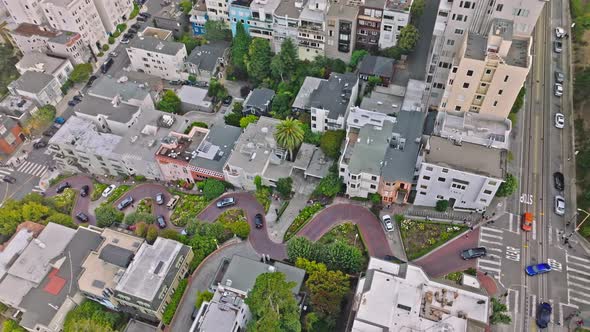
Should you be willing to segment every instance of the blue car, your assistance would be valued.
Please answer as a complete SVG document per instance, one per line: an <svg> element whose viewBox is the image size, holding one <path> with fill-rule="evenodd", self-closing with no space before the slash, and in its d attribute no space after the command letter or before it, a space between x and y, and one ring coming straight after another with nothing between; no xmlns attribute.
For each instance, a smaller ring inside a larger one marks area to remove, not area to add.
<svg viewBox="0 0 590 332"><path fill-rule="evenodd" d="M551 271L551 267L549 264L545 263L539 263L541 264L530 265L525 268L525 272L530 276L534 276L539 274L546 273Z"/></svg>
<svg viewBox="0 0 590 332"><path fill-rule="evenodd" d="M58 117L53 121L56 123L61 125L65 123L65 119L62 117Z"/></svg>

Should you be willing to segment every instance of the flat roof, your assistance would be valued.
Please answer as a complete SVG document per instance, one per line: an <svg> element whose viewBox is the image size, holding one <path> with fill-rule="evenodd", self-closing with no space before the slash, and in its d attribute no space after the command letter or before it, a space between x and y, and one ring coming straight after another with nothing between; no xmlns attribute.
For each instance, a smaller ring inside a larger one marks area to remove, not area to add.
<svg viewBox="0 0 590 332"><path fill-rule="evenodd" d="M393 135L398 135L400 139L404 139L403 148L388 146L383 162L383 166L381 175L385 181L399 181L412 182L419 152L422 145L421 141L426 113L422 112L406 111L402 111L397 114L396 122L393 127L392 131Z"/></svg>
<svg viewBox="0 0 590 332"><path fill-rule="evenodd" d="M207 98L208 90L206 89L185 85L181 87L178 93L178 97L180 98L182 102L187 103L193 105L197 105L206 107L210 107L212 103L206 100Z"/></svg>
<svg viewBox="0 0 590 332"><path fill-rule="evenodd" d="M83 98L82 102L74 106L74 112L95 117L96 116L101 115L105 116L108 120L123 123L127 123L141 110L139 106L132 105L125 103L120 103L113 106L113 99L106 99L97 97L90 95L88 95Z"/></svg>
<svg viewBox="0 0 590 332"><path fill-rule="evenodd" d="M359 73L363 74L387 77L391 78L393 77L395 60L393 59L379 56L365 55L361 61L359 68Z"/></svg>
<svg viewBox="0 0 590 332"><path fill-rule="evenodd" d="M23 73L19 78L9 84L9 87L12 87L16 89L36 94L40 92L48 86L55 79L52 75L44 73L31 71L26 71L28 72Z"/></svg>
<svg viewBox="0 0 590 332"><path fill-rule="evenodd" d="M479 114L470 112L439 112L436 117L436 121L434 127L434 133L438 136L445 138L449 138L453 140L470 142L486 146L492 145L507 148L511 129L511 122L507 119L499 119L492 117L488 117L483 114Z"/></svg>
<svg viewBox="0 0 590 332"><path fill-rule="evenodd" d="M131 100L143 101L149 93L149 88L148 84L129 81L127 77L122 77L117 79L106 75L102 75L93 83L92 87L88 90L87 94L92 96L101 98L112 99L116 96L123 101L127 102Z"/></svg>
<svg viewBox="0 0 590 332"><path fill-rule="evenodd" d="M230 290L223 290L217 289L205 309L200 312L200 316L195 319L195 323L200 320L199 331L232 331L233 326L236 318L241 312L241 310L245 304L241 294L239 294Z"/></svg>
<svg viewBox="0 0 590 332"><path fill-rule="evenodd" d="M270 156L269 152L278 146L274 138L275 127L280 123L280 120L268 117L261 116L256 123L252 123L248 125L240 136L232 153L228 161L229 164L235 167L244 168L251 170L262 170L267 161Z"/></svg>
<svg viewBox="0 0 590 332"><path fill-rule="evenodd" d="M361 101L360 108L367 110L372 111L378 112L384 114L390 114L400 112L404 98L405 97L379 92L374 90L369 96L365 96Z"/></svg>
<svg viewBox="0 0 590 332"><path fill-rule="evenodd" d="M274 14L276 16L282 17L286 17L289 19L298 19L302 9L295 6L296 1L298 0L281 0L277 8L275 9Z"/></svg>
<svg viewBox="0 0 590 332"><path fill-rule="evenodd" d="M35 52L30 52L24 54L20 61L15 65L26 70L32 70L52 74L62 66L70 60L54 56L47 55L43 53Z"/></svg>
<svg viewBox="0 0 590 332"><path fill-rule="evenodd" d="M0 254L0 279L5 276L10 265L15 258L22 253L29 243L33 238L34 233L26 228L23 228L14 235L10 240L8 244Z"/></svg>
<svg viewBox="0 0 590 332"><path fill-rule="evenodd" d="M98 132L95 124L91 121L75 116L71 116L66 122L49 141L50 144L66 145L73 149L92 153L104 157L114 157L113 150L117 144L121 141L121 136L108 133L102 133Z"/></svg>
<svg viewBox="0 0 590 332"><path fill-rule="evenodd" d="M486 56L487 46L487 36L482 35L474 33L469 33L468 31L467 42L465 52L465 57L477 60L484 60Z"/></svg>
<svg viewBox="0 0 590 332"><path fill-rule="evenodd" d="M48 26L43 26L27 23L20 23L11 33L19 35L28 36L41 36L47 38L54 37L58 35L58 31L57 31L52 28Z"/></svg>
<svg viewBox="0 0 590 332"><path fill-rule="evenodd" d="M163 40L157 39L149 36L145 36L141 37L137 37L132 39L129 45L130 48L135 48L145 50L151 52L170 55L175 55L179 53L182 49L185 49L185 45L182 43Z"/></svg>
<svg viewBox="0 0 590 332"><path fill-rule="evenodd" d="M31 100L21 96L8 94L0 103L0 108L2 112L9 116L20 118L24 114L31 111L37 107L35 103Z"/></svg>
<svg viewBox="0 0 590 332"><path fill-rule="evenodd" d="M223 168L241 134L241 128L228 125L222 122L219 122L210 127L208 135L198 148L197 156L190 161L191 165L202 168L219 172L223 172Z"/></svg>

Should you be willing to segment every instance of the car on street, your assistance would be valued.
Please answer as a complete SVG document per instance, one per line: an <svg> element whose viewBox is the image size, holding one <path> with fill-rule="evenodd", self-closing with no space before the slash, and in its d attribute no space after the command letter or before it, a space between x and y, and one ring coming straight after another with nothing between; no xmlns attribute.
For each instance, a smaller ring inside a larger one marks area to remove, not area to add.
<svg viewBox="0 0 590 332"><path fill-rule="evenodd" d="M172 80L168 83L171 85L182 85L184 81L180 80Z"/></svg>
<svg viewBox="0 0 590 332"><path fill-rule="evenodd" d="M566 34L566 32L564 28L562 27L556 27L555 30L555 34L556 38L563 38Z"/></svg>
<svg viewBox="0 0 590 332"><path fill-rule="evenodd" d="M111 67L114 62L114 59L109 57L101 66L101 72L104 74L106 74Z"/></svg>
<svg viewBox="0 0 590 332"><path fill-rule="evenodd" d="M106 188L103 191L101 195L102 195L102 197L106 198L111 195L114 190L116 187L117 186L113 184L111 185L110 185Z"/></svg>
<svg viewBox="0 0 590 332"><path fill-rule="evenodd" d="M2 179L5 182L13 184L16 183L17 180L13 177L6 175L4 175Z"/></svg>
<svg viewBox="0 0 590 332"><path fill-rule="evenodd" d="M131 34L136 34L138 31L138 29L132 28L131 28L127 31Z"/></svg>
<svg viewBox="0 0 590 332"><path fill-rule="evenodd" d="M525 269L526 274L530 276L534 276L540 274L550 272L552 268L551 267L548 263L539 263L541 264L536 264L527 266Z"/></svg>
<svg viewBox="0 0 590 332"><path fill-rule="evenodd" d="M56 191L58 194L63 192L66 189L71 187L71 185L67 181L59 184L56 190Z"/></svg>
<svg viewBox="0 0 590 332"><path fill-rule="evenodd" d="M48 137L52 137L58 130L58 129L53 127L49 127L49 128L45 130L42 134L44 136Z"/></svg>
<svg viewBox="0 0 590 332"><path fill-rule="evenodd" d="M147 20L146 18L142 16L139 16L135 19L139 22L146 22Z"/></svg>
<svg viewBox="0 0 590 332"><path fill-rule="evenodd" d="M554 119L554 126L559 129L563 129L565 125L565 118L564 114L560 113L556 113Z"/></svg>
<svg viewBox="0 0 590 332"><path fill-rule="evenodd" d="M563 73L559 70L555 70L554 75L556 83L558 83L562 84L564 81L565 77Z"/></svg>
<svg viewBox="0 0 590 332"><path fill-rule="evenodd" d="M231 105L232 99L234 99L230 96L227 96L227 97L223 99L222 104L223 106L227 106Z"/></svg>
<svg viewBox="0 0 590 332"><path fill-rule="evenodd" d="M77 219L81 222L88 222L89 218L88 217L85 213L81 212L80 212L76 214L76 219Z"/></svg>
<svg viewBox="0 0 590 332"><path fill-rule="evenodd" d="M87 83L88 88L89 87L92 86L93 82L97 79L97 76L93 75L91 76L90 77Z"/></svg>
<svg viewBox="0 0 590 332"><path fill-rule="evenodd" d="M539 328L547 328L549 324L551 319L552 309L551 304L550 304L546 302L545 302L538 304L536 318L536 323Z"/></svg>
<svg viewBox="0 0 590 332"><path fill-rule="evenodd" d="M130 40L128 39L122 39L121 42L121 44L129 44Z"/></svg>
<svg viewBox="0 0 590 332"><path fill-rule="evenodd" d="M382 217L382 221L385 228L387 232L391 232L395 229L394 228L390 215L385 215L383 216Z"/></svg>
<svg viewBox="0 0 590 332"><path fill-rule="evenodd" d="M75 100L71 100L67 102L68 106L72 107L76 106L79 102Z"/></svg>
<svg viewBox="0 0 590 332"><path fill-rule="evenodd" d="M130 205L134 202L134 200L132 196L128 196L120 202L117 206L118 211L119 210L122 210L129 206Z"/></svg>
<svg viewBox="0 0 590 332"><path fill-rule="evenodd" d="M561 97L563 94L563 85L559 83L555 83L554 86L553 92L556 97Z"/></svg>
<svg viewBox="0 0 590 332"><path fill-rule="evenodd" d="M62 125L67 121L62 117L56 117L54 121L54 123ZM76 100L81 101L81 97L77 98L75 98L79 96L76 96L72 99Z"/></svg>
<svg viewBox="0 0 590 332"><path fill-rule="evenodd" d="M563 43L560 41L554 41L553 48L555 53L561 53L563 49Z"/></svg>
<svg viewBox="0 0 590 332"><path fill-rule="evenodd" d="M82 96L80 95L75 95L73 98L73 100L75 100L79 102L83 101L82 100ZM63 117L60 117L56 118L56 120L60 119L63 121L59 122L56 121L56 123L62 124L65 123L65 119L61 118Z"/></svg>
<svg viewBox="0 0 590 332"><path fill-rule="evenodd" d="M475 247L477 248L473 248L467 249L462 251L460 255L465 260L477 258L485 256L487 253L487 249L484 247Z"/></svg>
<svg viewBox="0 0 590 332"><path fill-rule="evenodd" d="M263 218L262 214L259 213L255 215L255 227L258 228L262 228L263 226Z"/></svg>
<svg viewBox="0 0 590 332"><path fill-rule="evenodd" d="M80 196L82 197L86 197L88 195L89 191L89 187L88 185L84 185L81 189L80 192Z"/></svg>
<svg viewBox="0 0 590 332"><path fill-rule="evenodd" d="M111 57L117 57L118 55L118 53L114 51L112 52L110 52L109 55Z"/></svg>
<svg viewBox="0 0 590 332"><path fill-rule="evenodd" d="M564 179L564 175L560 172L555 172L553 175L554 185L555 189L559 191L563 191L564 189L564 183L565 183Z"/></svg>
<svg viewBox="0 0 590 332"><path fill-rule="evenodd" d="M528 231L526 232L532 231L533 227L534 220L534 216L533 213L529 212L525 212L523 215L521 227L523 231Z"/></svg>
<svg viewBox="0 0 590 332"><path fill-rule="evenodd" d="M229 206L235 205L236 204L236 200L232 197L225 197L217 202L216 205L219 208L223 208Z"/></svg>
<svg viewBox="0 0 590 332"><path fill-rule="evenodd" d="M151 16L151 14L147 12L140 12L138 16L146 18L150 18Z"/></svg>
<svg viewBox="0 0 590 332"><path fill-rule="evenodd" d="M554 201L554 210L557 215L562 216L565 214L565 199L563 196L559 195L556 195Z"/></svg>
<svg viewBox="0 0 590 332"><path fill-rule="evenodd" d="M162 205L163 204L165 199L163 193L157 193L155 197L155 200L158 205Z"/></svg>
<svg viewBox="0 0 590 332"><path fill-rule="evenodd" d="M157 218L157 223L159 228L162 229L167 227L167 225L165 219L162 215L158 215Z"/></svg>
<svg viewBox="0 0 590 332"><path fill-rule="evenodd" d="M39 149L43 148L47 146L47 141L43 140L39 140L41 141L36 142L33 144L33 148L38 149Z"/></svg>
<svg viewBox="0 0 590 332"><path fill-rule="evenodd" d="M134 36L136 36L132 33L128 32L129 33L126 33L122 36L126 39L133 39Z"/></svg>
<svg viewBox="0 0 590 332"><path fill-rule="evenodd" d="M139 30L140 29L142 25L140 23L136 23L132 25L131 28Z"/></svg>

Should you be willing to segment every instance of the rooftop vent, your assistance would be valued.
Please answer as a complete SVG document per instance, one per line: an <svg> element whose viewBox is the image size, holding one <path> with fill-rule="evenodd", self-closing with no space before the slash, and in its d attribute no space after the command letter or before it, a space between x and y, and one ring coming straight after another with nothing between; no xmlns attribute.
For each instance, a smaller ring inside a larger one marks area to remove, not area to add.
<svg viewBox="0 0 590 332"><path fill-rule="evenodd" d="M156 47L157 50L162 50L164 48L164 44L161 42L160 41Z"/></svg>

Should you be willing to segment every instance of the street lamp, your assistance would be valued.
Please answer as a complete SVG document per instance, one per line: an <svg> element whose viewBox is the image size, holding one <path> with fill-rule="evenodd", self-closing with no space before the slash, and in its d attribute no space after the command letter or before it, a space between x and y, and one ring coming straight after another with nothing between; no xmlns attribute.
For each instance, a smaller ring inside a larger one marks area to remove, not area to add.
<svg viewBox="0 0 590 332"><path fill-rule="evenodd" d="M575 230L576 232L580 229L583 224L590 216L590 212L588 212L585 210L578 208L577 211L582 212L586 214L586 216L579 225L576 225Z"/></svg>

